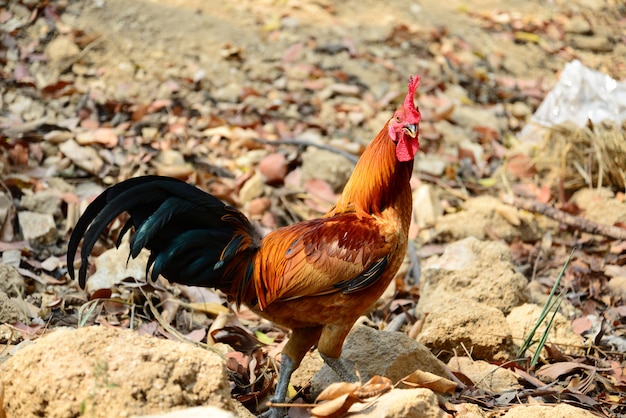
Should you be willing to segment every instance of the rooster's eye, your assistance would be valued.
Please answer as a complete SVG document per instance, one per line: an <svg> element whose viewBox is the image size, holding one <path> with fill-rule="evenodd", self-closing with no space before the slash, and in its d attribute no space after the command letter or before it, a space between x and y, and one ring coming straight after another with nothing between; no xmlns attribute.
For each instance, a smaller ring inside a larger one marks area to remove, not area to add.
<svg viewBox="0 0 626 418"><path fill-rule="evenodd" d="M398 123L400 123L401 119L399 115L396 115L395 117L395 121Z"/></svg>

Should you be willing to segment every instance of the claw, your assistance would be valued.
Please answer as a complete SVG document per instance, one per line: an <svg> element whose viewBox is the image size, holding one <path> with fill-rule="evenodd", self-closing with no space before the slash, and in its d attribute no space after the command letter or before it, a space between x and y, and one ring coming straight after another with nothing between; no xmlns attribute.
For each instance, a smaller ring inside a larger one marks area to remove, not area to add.
<svg viewBox="0 0 626 418"><path fill-rule="evenodd" d="M286 408L282 408L272 407L271 408L260 415L259 414L259 418L281 418L285 417L287 412ZM274 402L273 398L271 401Z"/></svg>

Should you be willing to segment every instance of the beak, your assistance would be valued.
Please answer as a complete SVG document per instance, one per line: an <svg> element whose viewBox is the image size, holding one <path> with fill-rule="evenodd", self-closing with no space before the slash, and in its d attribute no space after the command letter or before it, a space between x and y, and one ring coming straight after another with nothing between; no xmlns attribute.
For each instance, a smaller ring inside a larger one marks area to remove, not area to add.
<svg viewBox="0 0 626 418"><path fill-rule="evenodd" d="M418 129L418 125L416 124L406 124L403 128L403 129L407 135L408 134L411 138L415 138L417 135Z"/></svg>

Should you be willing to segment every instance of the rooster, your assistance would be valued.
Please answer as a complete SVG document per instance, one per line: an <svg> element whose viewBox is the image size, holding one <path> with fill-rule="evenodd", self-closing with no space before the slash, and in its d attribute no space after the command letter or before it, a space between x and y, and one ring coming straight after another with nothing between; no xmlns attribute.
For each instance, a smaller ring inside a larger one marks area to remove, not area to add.
<svg viewBox="0 0 626 418"><path fill-rule="evenodd" d="M292 330L291 335L282 352L278 381L272 403L284 403L291 375L309 349L316 345L324 361L345 381L355 380L354 371L340 359L343 342L356 321L381 295L394 277L406 253L412 209L410 182L415 155L419 148L418 135L421 116L414 103L414 97L419 81L418 76L409 78L408 91L404 101L363 153L335 206L321 218L309 220L277 229L264 237L241 212L193 186L172 178L149 176L130 179L107 189L90 204L77 223L69 241L67 259L71 278L75 278L74 259L82 238L81 259L78 275L79 286L85 287L89 255L99 237L111 221L124 212L131 214L119 237L134 228L130 243L130 255L135 258L144 247L151 251L146 270L154 281L160 274L172 282L220 289L238 304L244 303L261 316ZM272 407L264 416L281 417L285 410Z"/></svg>

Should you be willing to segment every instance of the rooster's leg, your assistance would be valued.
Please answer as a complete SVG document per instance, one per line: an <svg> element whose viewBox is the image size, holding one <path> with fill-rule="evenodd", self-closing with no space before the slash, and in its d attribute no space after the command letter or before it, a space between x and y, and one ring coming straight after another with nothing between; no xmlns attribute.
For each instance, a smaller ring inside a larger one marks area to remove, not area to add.
<svg viewBox="0 0 626 418"><path fill-rule="evenodd" d="M318 345L319 352L324 361L343 381L350 382L354 382L358 380L354 370L354 366L344 360L340 359L343 343L352 327L352 323L346 323L342 325L330 324L324 326Z"/></svg>
<svg viewBox="0 0 626 418"><path fill-rule="evenodd" d="M284 403L289 385L291 376L298 367L302 359L306 353L315 343L319 338L322 331L322 327L311 327L309 328L297 328L293 329L292 334L284 348L281 357L281 362L277 386L274 396L269 400L273 403ZM264 418L282 418L286 412L285 408L271 407L268 411L260 416Z"/></svg>
<svg viewBox="0 0 626 418"><path fill-rule="evenodd" d="M339 358L335 358L320 354L325 363L340 377L342 381L347 382L356 382L358 379L354 371L354 367L346 361Z"/></svg>

